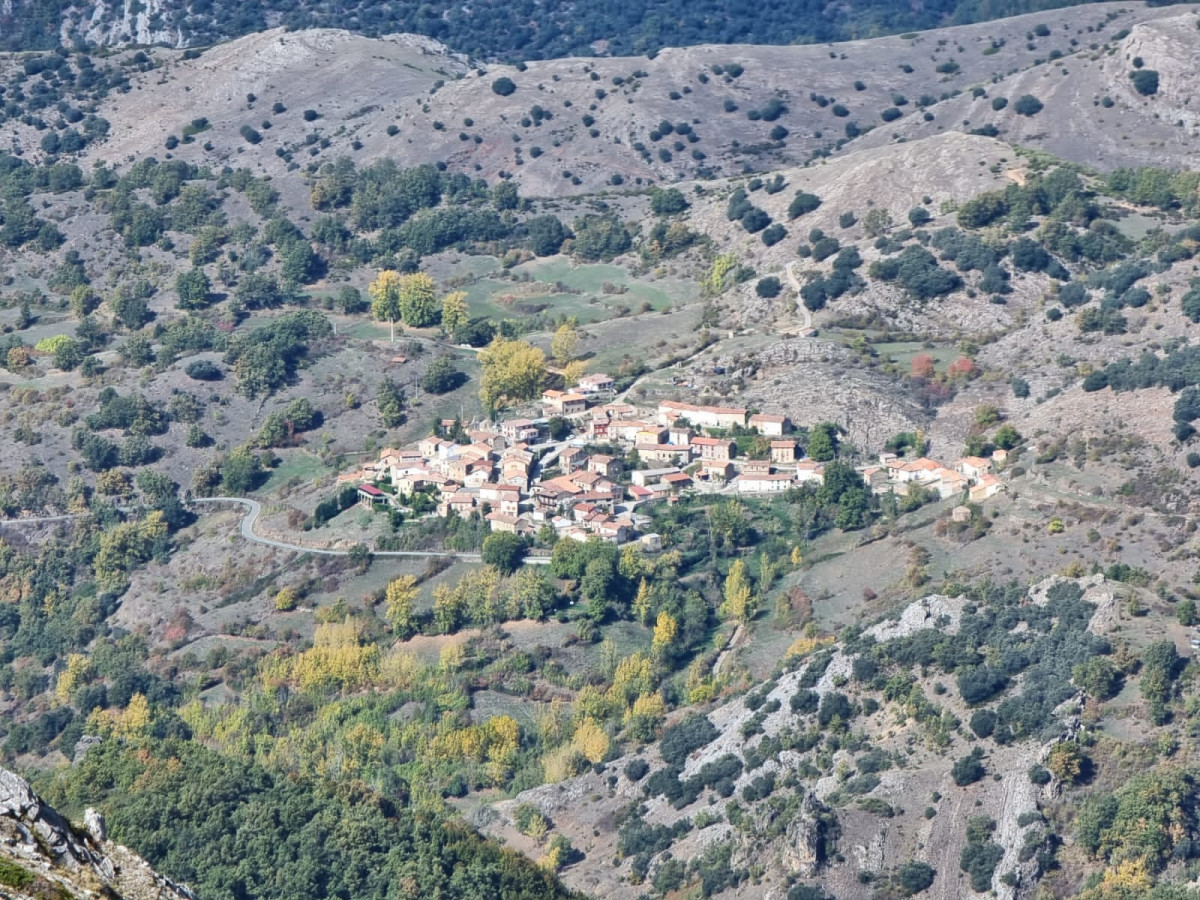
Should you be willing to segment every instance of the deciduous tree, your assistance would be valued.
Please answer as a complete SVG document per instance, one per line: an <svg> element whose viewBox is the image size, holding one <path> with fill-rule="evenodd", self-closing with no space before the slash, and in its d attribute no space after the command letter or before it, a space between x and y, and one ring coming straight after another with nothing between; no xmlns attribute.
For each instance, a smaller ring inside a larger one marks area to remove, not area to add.
<svg viewBox="0 0 1200 900"><path fill-rule="evenodd" d="M424 328L436 324L439 310L435 300L434 284L430 276L421 272L400 276L399 295L401 316L406 325L413 327Z"/></svg>
<svg viewBox="0 0 1200 900"><path fill-rule="evenodd" d="M747 622L753 615L753 608L751 586L744 562L739 559L734 561L725 582L724 591L724 601L721 608L721 612L723 616L741 623Z"/></svg>
<svg viewBox="0 0 1200 900"><path fill-rule="evenodd" d="M492 411L508 402L531 399L540 395L545 374L545 357L543 351L525 342L498 338L478 355L482 370L480 396L485 406Z"/></svg>
<svg viewBox="0 0 1200 900"><path fill-rule="evenodd" d="M386 616L395 634L402 638L408 638L417 631L415 604L418 593L417 579L411 575L405 575L393 580L388 584L385 592Z"/></svg>
<svg viewBox="0 0 1200 900"><path fill-rule="evenodd" d="M395 322L402 318L401 299L401 274L394 270L383 270L369 286L368 291L371 298L371 306L372 314L377 320L389 322L391 330L390 337L393 343L395 339Z"/></svg>
<svg viewBox="0 0 1200 900"><path fill-rule="evenodd" d="M441 325L444 331L451 336L455 334L460 327L469 321L469 311L466 292L456 291L445 296L442 301Z"/></svg>

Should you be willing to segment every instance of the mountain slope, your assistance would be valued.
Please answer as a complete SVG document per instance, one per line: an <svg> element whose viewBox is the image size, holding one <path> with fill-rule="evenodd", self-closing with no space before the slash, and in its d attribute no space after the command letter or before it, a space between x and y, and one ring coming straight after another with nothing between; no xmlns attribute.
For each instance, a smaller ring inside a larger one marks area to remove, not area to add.
<svg viewBox="0 0 1200 900"><path fill-rule="evenodd" d="M150 56L159 66L129 73L133 90L110 93L96 111L112 124L107 141L88 148L85 158L124 162L137 153L165 154L167 139L182 137L191 120L204 119L207 126L194 140L168 144L174 158L217 166L246 167L276 176L299 167L310 170L345 154L361 164L385 156L407 165L445 161L452 169L491 180L501 175L512 176L530 196L576 195L621 186L778 169L865 142L867 146L889 141L892 132L921 135L958 127L959 107L974 87L1028 71L1028 78L1042 78L1037 62L1061 54L1075 65L1074 53L1092 41L1107 42L1114 33L1172 14L1172 10L1101 4L915 35L861 40L831 46L699 46L667 50L648 58L572 58L468 70L463 60L436 43L411 36L369 40L343 31L285 32L279 29L252 35L186 59L185 53L157 49ZM1089 143L1066 147L1062 155L1087 161ZM42 132L22 131L29 152L37 152ZM492 86L503 77L514 89L503 95Z"/></svg>

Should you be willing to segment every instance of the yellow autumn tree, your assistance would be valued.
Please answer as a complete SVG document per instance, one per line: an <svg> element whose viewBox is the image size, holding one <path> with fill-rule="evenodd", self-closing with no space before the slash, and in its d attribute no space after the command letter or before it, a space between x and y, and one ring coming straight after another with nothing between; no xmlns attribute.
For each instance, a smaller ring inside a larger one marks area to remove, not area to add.
<svg viewBox="0 0 1200 900"><path fill-rule="evenodd" d="M639 546L636 542L629 542L622 548L618 562L618 572L624 578L632 580L641 577L645 571L644 559Z"/></svg>
<svg viewBox="0 0 1200 900"><path fill-rule="evenodd" d="M566 364L563 368L562 373L565 385L570 388L576 386L583 375L585 370L585 365L583 361L576 360Z"/></svg>
<svg viewBox="0 0 1200 900"><path fill-rule="evenodd" d="M707 702L715 696L716 688L710 669L704 666L702 660L697 659L689 667L685 687L689 705Z"/></svg>
<svg viewBox="0 0 1200 900"><path fill-rule="evenodd" d="M446 333L453 336L458 329L469 321L469 310L467 302L467 292L457 291L446 295L442 301L441 326Z"/></svg>
<svg viewBox="0 0 1200 900"><path fill-rule="evenodd" d="M414 605L419 591L416 578L410 574L393 579L387 586L385 593L386 616L396 635L405 639L415 633L417 623Z"/></svg>
<svg viewBox="0 0 1200 900"><path fill-rule="evenodd" d="M344 621L320 623L316 628L312 647L294 656L278 655L263 663L262 675L265 682L294 681L304 690L322 690L334 687L344 690L357 690L373 684L378 674L379 652L378 646L362 644L362 624L347 617Z"/></svg>
<svg viewBox="0 0 1200 900"><path fill-rule="evenodd" d="M649 657L642 653L637 652L620 661L616 667L609 692L610 696L619 701L622 706L626 706L639 696L649 691L653 685L653 665Z"/></svg>
<svg viewBox="0 0 1200 900"><path fill-rule="evenodd" d="M394 270L383 270L369 286L368 291L371 301L372 314L377 320L389 322L391 331L390 336L392 343L395 339L395 322L402 318L401 305L401 293L402 277L400 273Z"/></svg>
<svg viewBox="0 0 1200 900"><path fill-rule="evenodd" d="M121 710L111 708L103 710L96 709L88 717L89 730L116 735L122 737L131 737L142 733L149 727L151 716L148 701L142 693L134 693L125 709Z"/></svg>
<svg viewBox="0 0 1200 900"><path fill-rule="evenodd" d="M432 278L427 273L417 272L401 276L399 286L399 303L401 317L404 323L412 327L423 328L436 324L440 308L435 301L435 290Z"/></svg>
<svg viewBox="0 0 1200 900"><path fill-rule="evenodd" d="M743 623L747 622L753 615L753 608L751 588L745 565L742 559L734 560L725 582L724 591L724 601L721 607L721 613L723 617Z"/></svg>
<svg viewBox="0 0 1200 900"><path fill-rule="evenodd" d="M602 762L607 755L610 747L610 740L608 736L596 721L589 717L585 717L577 724L572 740L572 747L590 763L595 764Z"/></svg>
<svg viewBox="0 0 1200 900"><path fill-rule="evenodd" d="M579 335L574 326L568 323L564 323L558 327L552 338L551 345L551 354L558 363L563 366L575 359L578 352L579 342Z"/></svg>
<svg viewBox="0 0 1200 900"><path fill-rule="evenodd" d="M661 695L656 692L639 695L624 717L624 724L630 735L639 740L652 740L656 730L666 713L666 707Z"/></svg>
<svg viewBox="0 0 1200 900"><path fill-rule="evenodd" d="M635 619L643 624L649 624L653 604L653 600L647 579L642 577L632 606L632 612Z"/></svg>
<svg viewBox="0 0 1200 900"><path fill-rule="evenodd" d="M58 703L65 704L69 702L76 689L86 681L90 674L91 667L89 659L81 654L73 653L68 656L66 665L57 678L55 689L55 698Z"/></svg>
<svg viewBox="0 0 1200 900"><path fill-rule="evenodd" d="M274 601L275 608L279 611L292 611L297 607L299 600L299 594L295 587L291 586L285 586L279 590L275 596Z"/></svg>
<svg viewBox="0 0 1200 900"><path fill-rule="evenodd" d="M673 644L678 634L678 622L672 615L665 611L660 611L658 615L652 638L652 649L657 652L663 652Z"/></svg>
<svg viewBox="0 0 1200 900"><path fill-rule="evenodd" d="M542 350L522 341L498 338L478 355L482 370L480 396L488 410L495 410L509 402L533 399L540 395L545 375L545 356Z"/></svg>

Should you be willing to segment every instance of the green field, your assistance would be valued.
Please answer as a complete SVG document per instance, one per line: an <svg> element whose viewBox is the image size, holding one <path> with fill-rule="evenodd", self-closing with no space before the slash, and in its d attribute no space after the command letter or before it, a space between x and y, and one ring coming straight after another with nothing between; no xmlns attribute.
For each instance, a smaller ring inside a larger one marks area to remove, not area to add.
<svg viewBox="0 0 1200 900"><path fill-rule="evenodd" d="M636 279L622 266L603 264L574 265L566 256L528 262L511 270L518 276L528 275L533 281L512 281L487 276L495 272L492 257L483 257L472 267L466 259L456 267L455 276L485 276L465 287L472 315L496 318L517 318L539 314L572 316L582 323L602 321L627 312L639 312L648 309L658 310L695 300L699 289L693 283L677 279L669 279L648 283ZM624 289L623 293L603 293L605 283ZM558 290L559 286L567 287L567 291Z"/></svg>
<svg viewBox="0 0 1200 900"><path fill-rule="evenodd" d="M282 487L293 479L297 479L301 482L310 482L331 471L318 457L307 451L301 450L280 451L282 461L272 470L267 481L259 490L264 493L271 493Z"/></svg>

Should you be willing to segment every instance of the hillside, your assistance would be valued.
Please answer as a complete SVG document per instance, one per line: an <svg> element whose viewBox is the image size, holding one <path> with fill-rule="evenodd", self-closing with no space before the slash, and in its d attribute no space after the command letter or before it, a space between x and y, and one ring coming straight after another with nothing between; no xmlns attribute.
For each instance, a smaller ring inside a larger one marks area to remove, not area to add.
<svg viewBox="0 0 1200 900"><path fill-rule="evenodd" d="M618 860L614 865L574 867L566 880L594 896L639 897L648 881L660 892L673 858L698 864L704 881L726 879L727 896L783 896L789 883L816 883L836 897L862 896L862 884L882 883L917 862L940 875L921 896L950 899L970 893L958 865L966 844L963 823L980 809L994 820L990 839L1004 851L980 891L1004 898L1033 896L1058 843L1045 817L1074 779L1030 779L1061 748L1088 739L1080 718L1085 697L1058 680L1108 638L1121 618L1112 585L1098 578L1078 583L1053 578L1031 588L1027 602L1012 598L927 596L880 623L812 652L791 654L772 676L740 700L718 705L703 720L682 718L668 725L661 743L609 761L602 771L525 792L497 806L498 817L487 830L521 843L514 819L527 817L531 805L590 858ZM1045 637L1070 656L1059 671L1023 672L1024 693L1000 704L1000 720L969 693L967 677L958 678L960 698L944 690L954 663L937 672L913 664L914 650L960 639L984 652L1001 652L1005 641L1029 644L1000 630L981 645L962 631L975 629L1015 602L1023 609L1007 626L1034 628L1042 615L1059 621ZM992 739L1015 714L1028 740ZM966 778L962 761L978 751L981 770ZM946 722L972 722L973 733L946 734Z"/></svg>
<svg viewBox="0 0 1200 900"><path fill-rule="evenodd" d="M132 91L110 93L95 111L112 125L107 140L85 151L84 158L119 163L138 150L157 149L196 119L208 124L195 140L169 147L172 157L200 164L246 166L276 177L296 167L309 171L344 154L362 164L386 155L409 165L441 161L476 178L512 177L531 196L560 196L801 164L844 147L853 135L875 129L859 141L881 141L881 135L915 128L927 116L924 134L959 125L961 96L976 86L1017 78L1036 79L1066 60L1087 60L1091 43L1109 49L1113 35L1172 14L1172 10L1099 4L1082 13L1055 11L923 35L855 41L829 47L700 46L662 51L653 58L564 59L473 69L435 43L402 37L379 41L332 31L288 33L278 29L247 37L190 58L178 52L152 50L156 68L131 73ZM1063 128L1053 151L1064 158L1110 166L1144 161L1130 156L1142 144L1092 160L1096 146L1084 122L1095 114L1089 106L1060 109L1056 115L1081 120L1077 128ZM990 118L1014 129L1022 117L1010 111ZM513 92L500 97L492 88L497 79L511 79ZM242 134L248 126L259 135L254 144Z"/></svg>
<svg viewBox="0 0 1200 900"><path fill-rule="evenodd" d="M1099 4L838 44L699 44L635 56L557 54L587 37L593 9L569 42L546 7L545 59L503 65L459 52L457 11L435 35L371 35L407 9L242 5L232 41L189 47L217 6L191 5L187 29L162 3L86 13L107 49L0 54L0 424L0 762L27 777L47 803L88 823L89 838L57 817L8 829L0 877L0 895L54 896L54 886L142 897L117 875L147 872L113 841L207 900L548 900L628 898L1195 900L1200 877L1196 673L1200 490L1200 185L1189 80L1200 37L1192 8ZM49 808L0 771L0 830L6 784L27 817ZM681 27L730 36L703 5ZM344 28L287 29L292 20L338 15ZM874 7L827 12L839 30ZM917 18L976 15L934 3ZM178 46L124 46L132 34Z"/></svg>
<svg viewBox="0 0 1200 900"><path fill-rule="evenodd" d="M186 5L160 0L134 7L100 0L89 3L35 3L28 0L14 4L4 30L4 50L51 49L57 44L202 46L283 24L292 29L339 27L374 36L396 32L411 32L444 41L457 50L482 58L528 59L654 52L665 47L702 43L794 44L834 41L989 20L1062 5L1052 1L980 4L961 0L940 0L917 7L898 8L880 0L863 0L833 8L810 2L779 7L738 9L736 16L719 4L683 5L674 0L645 0L620 7L599 9L563 0L552 3L482 4L465 9L448 3L393 3L382 9L357 0L335 3L286 3Z"/></svg>
<svg viewBox="0 0 1200 900"><path fill-rule="evenodd" d="M1063 59L1008 76L989 85L979 96L961 96L941 104L937 121L923 122L911 116L864 138L863 145L881 145L890 141L916 139L942 130L946 121L963 128L988 130L1005 140L1102 169L1160 164L1165 159L1185 168L1196 165L1198 120L1191 104L1189 87L1197 16L1185 13L1134 25L1114 53L1097 43ZM1025 95L1035 97L1042 107L1030 116L1014 112L1016 102ZM1142 71L1155 82L1151 93L1139 91L1132 76Z"/></svg>

